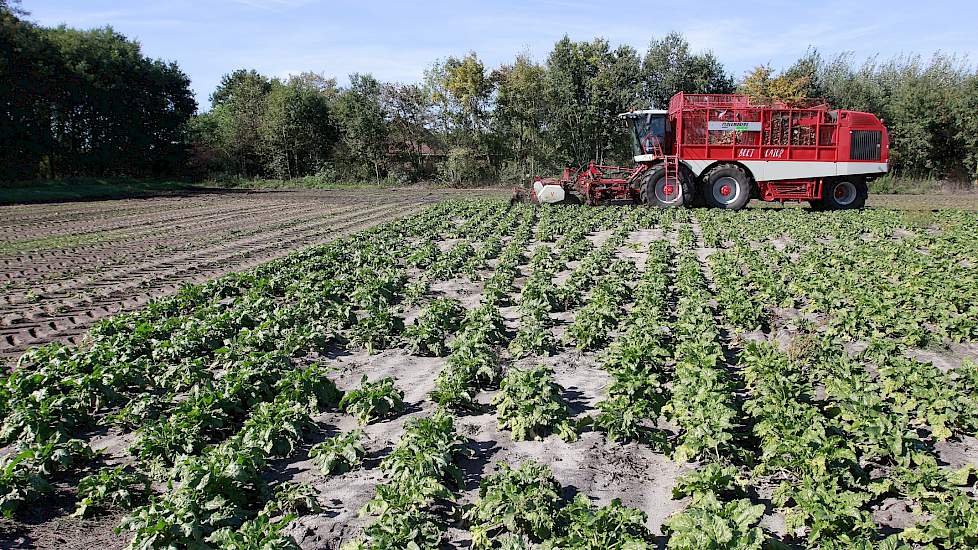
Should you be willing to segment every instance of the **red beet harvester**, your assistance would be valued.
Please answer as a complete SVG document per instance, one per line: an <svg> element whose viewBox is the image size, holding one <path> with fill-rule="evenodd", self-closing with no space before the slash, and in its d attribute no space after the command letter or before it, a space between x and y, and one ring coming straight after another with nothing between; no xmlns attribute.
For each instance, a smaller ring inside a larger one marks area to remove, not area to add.
<svg viewBox="0 0 978 550"><path fill-rule="evenodd" d="M861 208L866 202L868 180L888 172L888 134L881 121L871 113L834 109L817 99L794 102L758 99L736 94L677 94L671 98L668 110L641 110L622 114L633 143L635 167L601 165L593 161L578 170L567 168L559 179L535 178L529 189L517 189L514 197L544 203L629 201L664 207L700 205L735 210L742 208L752 197L767 201L807 201L817 209Z"/></svg>

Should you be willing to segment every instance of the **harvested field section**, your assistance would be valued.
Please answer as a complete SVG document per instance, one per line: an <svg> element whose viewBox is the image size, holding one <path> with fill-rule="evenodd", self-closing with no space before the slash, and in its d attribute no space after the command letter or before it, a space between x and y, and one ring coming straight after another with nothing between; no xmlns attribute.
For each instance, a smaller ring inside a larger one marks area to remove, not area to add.
<svg viewBox="0 0 978 550"><path fill-rule="evenodd" d="M966 548L975 546L978 405L976 248L966 237L978 230L978 214L959 212L752 210L736 213L618 207L509 207L499 200L458 200L430 206L420 212L197 285L95 325L82 345L29 350L4 383L2 505L10 514L0 528L15 547L57 540L72 546L152 548L201 544L219 548L726 548ZM106 529L119 523L123 537L105 537Z"/></svg>
<svg viewBox="0 0 978 550"><path fill-rule="evenodd" d="M0 207L0 350L0 356L12 356L31 346L51 341L75 341L93 323L112 314L140 307L153 298L173 294L183 284L201 282L229 272L243 270L311 244L317 244L387 220L416 212L425 204L450 195L450 191L399 190L395 192L367 191L353 192L239 192L150 199Z"/></svg>

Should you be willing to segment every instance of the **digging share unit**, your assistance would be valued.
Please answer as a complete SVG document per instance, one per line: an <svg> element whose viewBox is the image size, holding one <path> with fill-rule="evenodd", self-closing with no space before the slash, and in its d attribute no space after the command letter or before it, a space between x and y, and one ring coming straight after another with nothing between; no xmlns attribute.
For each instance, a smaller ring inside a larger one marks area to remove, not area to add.
<svg viewBox="0 0 978 550"><path fill-rule="evenodd" d="M745 95L695 94L678 93L671 98L668 110L640 110L621 114L632 137L635 166L631 167L602 165L594 161L578 169L565 168L560 178L535 178L529 189L515 189L514 198L540 203L629 201L664 207L700 205L735 210L742 208L752 197L767 201L807 201L816 209L862 208L868 195L867 180L886 173L888 166L888 134L882 122L872 113L833 109L823 102L809 100L797 102L756 99Z"/></svg>

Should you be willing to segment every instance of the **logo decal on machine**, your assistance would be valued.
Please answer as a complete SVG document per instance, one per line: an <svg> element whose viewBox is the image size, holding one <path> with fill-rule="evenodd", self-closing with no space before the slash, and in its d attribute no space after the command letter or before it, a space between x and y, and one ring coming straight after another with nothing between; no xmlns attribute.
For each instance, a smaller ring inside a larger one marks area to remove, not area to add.
<svg viewBox="0 0 978 550"><path fill-rule="evenodd" d="M737 132L756 131L761 131L762 127L762 122L748 122L726 121L709 121L708 126L708 131L733 131Z"/></svg>
<svg viewBox="0 0 978 550"><path fill-rule="evenodd" d="M784 149L778 148L780 149L769 149L766 151L764 156L767 158L782 158L784 154Z"/></svg>

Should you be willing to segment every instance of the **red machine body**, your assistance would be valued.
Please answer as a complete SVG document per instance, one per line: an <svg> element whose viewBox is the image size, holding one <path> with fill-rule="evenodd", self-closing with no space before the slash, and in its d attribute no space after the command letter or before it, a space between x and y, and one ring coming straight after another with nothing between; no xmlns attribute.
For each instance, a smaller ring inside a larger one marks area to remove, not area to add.
<svg viewBox="0 0 978 550"><path fill-rule="evenodd" d="M872 113L833 109L818 99L790 102L754 98L736 94L677 94L671 98L668 110L635 111L621 115L629 124L633 143L635 166L629 167L603 165L593 162L575 171L566 168L560 180L539 180L548 185L560 185L592 204L612 200L642 201L663 206L690 204L695 196L712 206L739 209L751 197L767 201L805 200L831 208L858 207L865 201L866 181L888 171L888 134L882 122Z"/></svg>

